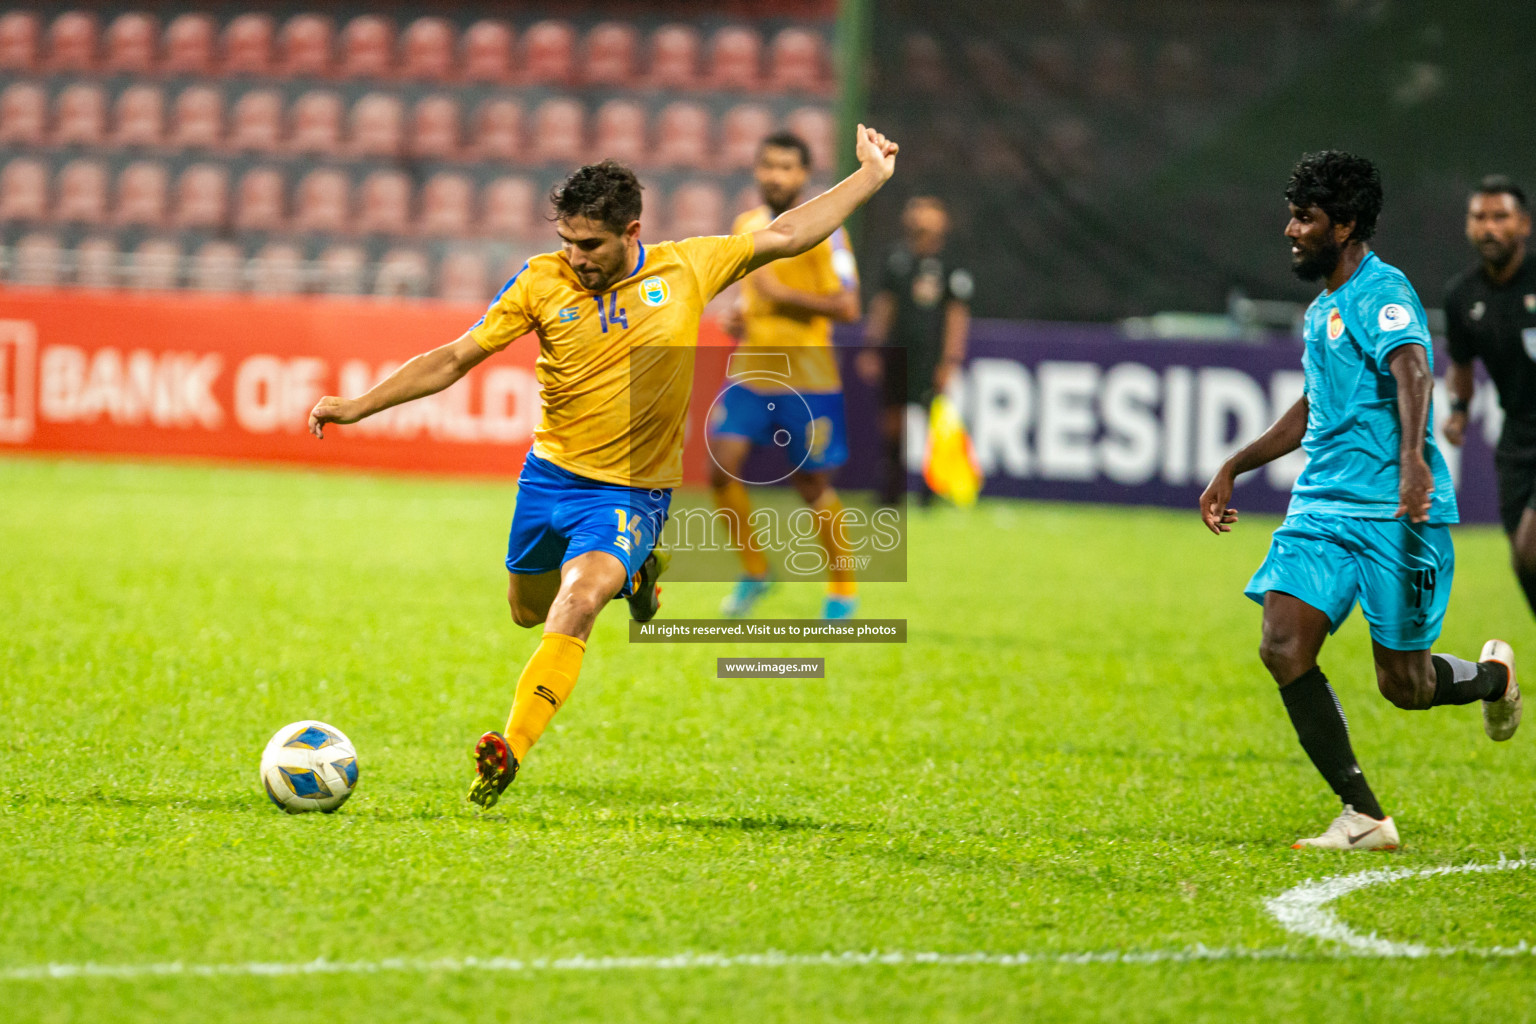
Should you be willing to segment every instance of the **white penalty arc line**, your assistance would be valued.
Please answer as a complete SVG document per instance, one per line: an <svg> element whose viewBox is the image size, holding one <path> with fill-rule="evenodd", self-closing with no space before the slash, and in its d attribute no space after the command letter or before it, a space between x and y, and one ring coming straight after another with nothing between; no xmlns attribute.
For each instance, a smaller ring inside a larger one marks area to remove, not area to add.
<svg viewBox="0 0 1536 1024"><path fill-rule="evenodd" d="M1502 856L1499 861L1419 869L1381 869L1308 881L1264 902L1266 908L1281 926L1295 934L1338 944L1353 955L1390 958L1421 958L1435 956L1472 956L1495 957L1526 956L1536 954L1536 950L1523 940L1517 946L1482 948L1441 946L1435 947L1383 938L1375 934L1361 934L1340 920L1327 905L1346 895L1370 887L1409 879L1536 868L1536 860L1509 860Z"/></svg>
<svg viewBox="0 0 1536 1024"><path fill-rule="evenodd" d="M1344 924L1325 906L1350 892L1411 878L1536 867L1536 861L1502 859L1498 862L1423 869L1376 870L1303 883L1264 903L1279 924L1291 933L1336 944L1332 949L1309 952L1283 948L1214 947L1200 945L1165 950L1031 953L855 951L797 954L773 951L743 954L683 953L665 956L581 956L524 959L501 957L390 958L367 961L250 962L221 964L169 963L133 964L51 964L0 969L0 982L63 981L82 979L131 980L174 977L202 978L494 972L504 973L722 970L756 968L967 966L1015 967L1034 966L1308 960L1362 957L1385 958L1420 958L1430 956L1501 957L1536 954L1523 940L1518 946L1485 948L1430 947L1359 934Z"/></svg>

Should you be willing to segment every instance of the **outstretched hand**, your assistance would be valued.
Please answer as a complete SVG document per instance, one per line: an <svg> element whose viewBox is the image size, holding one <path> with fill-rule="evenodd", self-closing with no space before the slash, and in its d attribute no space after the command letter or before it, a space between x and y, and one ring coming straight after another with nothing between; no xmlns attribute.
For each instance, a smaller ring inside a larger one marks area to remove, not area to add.
<svg viewBox="0 0 1536 1024"><path fill-rule="evenodd" d="M899 145L874 129L858 124L856 135L856 156L862 166L872 168L879 172L882 182L890 179L895 169L895 158L899 150Z"/></svg>
<svg viewBox="0 0 1536 1024"><path fill-rule="evenodd" d="M310 413L308 420L308 431L316 437L323 440L323 428L326 423L348 424L357 422L361 417L354 412L351 402L336 396L325 396L319 400Z"/></svg>
<svg viewBox="0 0 1536 1024"><path fill-rule="evenodd" d="M1232 525L1236 523L1239 517L1236 509L1228 506L1234 488L1234 479L1224 468L1217 472L1201 496L1200 503L1202 518L1207 528L1217 535L1231 531Z"/></svg>

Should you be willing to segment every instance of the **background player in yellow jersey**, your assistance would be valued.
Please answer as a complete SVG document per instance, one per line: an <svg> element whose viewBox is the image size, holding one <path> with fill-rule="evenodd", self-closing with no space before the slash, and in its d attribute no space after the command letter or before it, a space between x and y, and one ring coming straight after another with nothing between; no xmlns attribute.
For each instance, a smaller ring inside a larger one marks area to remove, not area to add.
<svg viewBox="0 0 1536 1024"><path fill-rule="evenodd" d="M855 138L859 169L832 189L749 233L644 245L641 241L641 187L631 170L611 161L582 167L551 193L562 250L534 257L503 288L485 315L463 337L415 357L367 393L348 399L327 395L310 411L309 429L320 438L327 423L345 424L447 388L488 357L530 332L538 335L542 417L520 479L507 556L511 617L521 626L545 625L542 641L520 675L506 732L487 732L475 747L477 778L468 798L487 808L497 801L556 711L573 690L596 615L616 596L628 597L633 616L644 621L657 611L657 579L666 565L653 551L675 486L680 483L684 423L692 381L692 356L703 306L720 290L771 260L798 255L822 242L894 174L897 144L860 124Z"/></svg>
<svg viewBox="0 0 1536 1024"><path fill-rule="evenodd" d="M770 587L769 565L749 523L752 507L741 473L754 445L782 448L791 468L790 481L817 516L821 541L827 558L828 590L823 607L824 618L847 618L857 609L857 591L841 520L842 505L830 482L833 471L847 460L848 450L840 378L831 336L832 320L853 321L860 315L856 264L844 231L839 227L824 241L804 253L766 265L743 280L737 314L730 329L741 340L741 356L733 358L725 388L713 407L709 426L712 482L717 505L729 518L732 544L740 553L745 571L721 609L728 616L745 616ZM732 232L758 231L798 202L810 169L808 144L790 132L769 135L760 145L753 173L764 204L737 217Z"/></svg>

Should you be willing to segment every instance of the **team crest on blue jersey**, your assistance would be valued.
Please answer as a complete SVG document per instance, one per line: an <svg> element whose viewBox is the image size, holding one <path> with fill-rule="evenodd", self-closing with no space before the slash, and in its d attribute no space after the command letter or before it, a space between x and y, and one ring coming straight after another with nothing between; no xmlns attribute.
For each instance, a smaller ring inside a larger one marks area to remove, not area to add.
<svg viewBox="0 0 1536 1024"><path fill-rule="evenodd" d="M657 307L665 304L670 298L670 288L666 281L660 277L652 276L641 281L640 290L641 300L648 306Z"/></svg>
<svg viewBox="0 0 1536 1024"><path fill-rule="evenodd" d="M1335 308L1330 311L1327 322L1327 333L1329 340L1337 340L1344 332L1345 326L1341 315L1338 309Z"/></svg>

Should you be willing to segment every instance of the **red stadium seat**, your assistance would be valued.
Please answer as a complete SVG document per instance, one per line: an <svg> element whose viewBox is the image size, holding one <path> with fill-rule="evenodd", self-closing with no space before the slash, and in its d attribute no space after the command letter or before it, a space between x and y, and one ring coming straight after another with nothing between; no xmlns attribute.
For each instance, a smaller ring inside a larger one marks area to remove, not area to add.
<svg viewBox="0 0 1536 1024"><path fill-rule="evenodd" d="M287 146L290 152L324 155L337 153L340 149L342 114L342 100L338 94L330 91L314 90L302 94L293 105L292 132Z"/></svg>
<svg viewBox="0 0 1536 1024"><path fill-rule="evenodd" d="M13 145L31 147L42 145L46 134L47 106L47 95L41 86L28 82L16 82L7 86L0 94L0 145Z"/></svg>
<svg viewBox="0 0 1536 1024"><path fill-rule="evenodd" d="M738 191L731 204L731 214L733 218L738 215L763 205L762 198L758 187L754 184L744 186Z"/></svg>
<svg viewBox="0 0 1536 1024"><path fill-rule="evenodd" d="M153 238L142 241L132 254L127 276L128 287L138 290L168 291L176 289L179 283L182 254L179 246L174 240Z"/></svg>
<svg viewBox="0 0 1536 1024"><path fill-rule="evenodd" d="M288 19L279 35L279 49L278 74L288 77L319 78L329 77L333 69L334 25L330 18L316 14L300 14Z"/></svg>
<svg viewBox="0 0 1536 1024"><path fill-rule="evenodd" d="M673 193L669 207L669 217L666 223L671 237L675 239L722 233L725 229L725 200L720 187L712 183L692 182L681 186Z"/></svg>
<svg viewBox="0 0 1536 1024"><path fill-rule="evenodd" d="M650 64L647 79L652 87L667 90L688 90L698 87L700 40L698 31L691 26L683 24L670 24L658 28L651 37Z"/></svg>
<svg viewBox="0 0 1536 1024"><path fill-rule="evenodd" d="M637 44L637 32L632 25L619 22L603 22L594 26L588 33L585 40L585 52L581 74L587 84L627 88L634 85Z"/></svg>
<svg viewBox="0 0 1536 1024"><path fill-rule="evenodd" d="M53 140L56 145L75 145L98 146L103 143L106 130L106 94L100 86L92 83L77 82L63 88L56 97Z"/></svg>
<svg viewBox="0 0 1536 1024"><path fill-rule="evenodd" d="M74 160L64 166L57 176L57 203L53 218L60 223L98 224L105 221L107 204L107 171L102 163L91 160Z"/></svg>
<svg viewBox="0 0 1536 1024"><path fill-rule="evenodd" d="M426 236L456 238L470 235L473 222L474 185L467 176L451 173L438 173L429 178L422 190L420 232Z"/></svg>
<svg viewBox="0 0 1536 1024"><path fill-rule="evenodd" d="M118 175L114 222L120 226L137 226L158 227L165 223L169 175L166 165L151 161L137 161L127 165Z"/></svg>
<svg viewBox="0 0 1536 1024"><path fill-rule="evenodd" d="M364 278L368 263L367 254L360 246L349 244L338 244L326 248L318 258L316 290L324 294L347 296L360 294L363 290Z"/></svg>
<svg viewBox="0 0 1536 1024"><path fill-rule="evenodd" d="M297 245L286 242L271 242L260 248L250 262L251 293L263 296L284 296L298 294L304 291L304 261L302 252Z"/></svg>
<svg viewBox="0 0 1536 1024"><path fill-rule="evenodd" d="M778 33L771 44L768 88L778 91L821 93L825 91L828 80L824 41L820 34L804 28L786 28Z"/></svg>
<svg viewBox="0 0 1536 1024"><path fill-rule="evenodd" d="M87 288L112 289L117 287L120 279L119 268L120 259L117 244L112 238L97 236L82 240L75 248L75 280L77 285Z"/></svg>
<svg viewBox="0 0 1536 1024"><path fill-rule="evenodd" d="M90 72L96 69L98 37L98 24L95 15L80 11L67 11L55 18L48 31L48 53L42 68L50 72Z"/></svg>
<svg viewBox="0 0 1536 1024"><path fill-rule="evenodd" d="M562 97L544 101L535 112L531 159L534 163L579 164L585 155L585 112L580 102L569 98Z"/></svg>
<svg viewBox="0 0 1536 1024"><path fill-rule="evenodd" d="M447 81L453 77L454 52L454 28L445 18L423 17L412 22L405 31L402 42L402 62L401 77L415 81Z"/></svg>
<svg viewBox="0 0 1536 1024"><path fill-rule="evenodd" d="M440 261L436 296L443 301L482 305L488 300L487 269L483 254L465 249L447 253Z"/></svg>
<svg viewBox="0 0 1536 1024"><path fill-rule="evenodd" d="M48 212L48 169L41 161L26 157L18 157L8 162L0 173L0 222L39 221L46 219Z"/></svg>
<svg viewBox="0 0 1536 1024"><path fill-rule="evenodd" d="M425 255L415 249L395 248L386 253L380 263L374 286L374 294L381 297L420 297L427 294L431 268Z"/></svg>
<svg viewBox="0 0 1536 1024"><path fill-rule="evenodd" d="M222 293L237 293L243 290L245 263L244 255L239 245L225 241L210 241L203 244L193 256L189 274L191 287L200 291Z"/></svg>
<svg viewBox="0 0 1536 1024"><path fill-rule="evenodd" d="M725 113L722 124L721 168L733 170L752 167L755 163L757 151L762 140L774 130L775 118L769 108L756 104L744 104L732 108Z"/></svg>
<svg viewBox="0 0 1536 1024"><path fill-rule="evenodd" d="M177 97L173 107L169 145L181 149L211 149L217 147L222 140L223 116L223 96L215 87L195 85L183 90Z"/></svg>
<svg viewBox="0 0 1536 1024"><path fill-rule="evenodd" d="M246 172L238 185L234 223L235 229L243 231L264 231L281 230L285 221L285 183L281 172L272 167L259 167Z"/></svg>
<svg viewBox="0 0 1536 1024"><path fill-rule="evenodd" d="M267 14L247 13L233 18L224 29L222 70L225 75L243 75L266 76L273 72L274 22Z"/></svg>
<svg viewBox="0 0 1536 1024"><path fill-rule="evenodd" d="M493 84L507 84L512 78L512 61L513 33L510 25L500 21L482 20L471 25L462 38L463 62L463 76L465 81Z"/></svg>
<svg viewBox="0 0 1536 1024"><path fill-rule="evenodd" d="M394 157L399 155L403 147L404 113L401 101L393 95L382 93L367 93L352 106L349 151L354 155L366 157Z"/></svg>
<svg viewBox="0 0 1536 1024"><path fill-rule="evenodd" d="M38 16L31 11L10 11L0 15L0 70L26 73L35 70L38 65L38 51L41 32Z"/></svg>
<svg viewBox="0 0 1536 1024"><path fill-rule="evenodd" d="M293 226L295 231L321 233L339 233L348 230L350 207L350 183L345 172L332 168L320 168L307 173L299 184Z"/></svg>
<svg viewBox="0 0 1536 1024"><path fill-rule="evenodd" d="M834 137L836 128L833 116L825 107L807 106L792 111L786 121L788 129L806 142L811 152L812 168L819 171L831 170L836 164Z"/></svg>
<svg viewBox="0 0 1536 1024"><path fill-rule="evenodd" d="M535 215L536 189L532 182L521 177L502 177L491 181L485 188L483 194L483 210L480 224L483 235L493 238L525 239L536 235L540 226Z"/></svg>
<svg viewBox="0 0 1536 1024"><path fill-rule="evenodd" d="M111 139L113 145L119 147L156 147L164 142L164 94L158 87L147 85L128 86L119 96L115 106L115 126Z"/></svg>
<svg viewBox="0 0 1536 1024"><path fill-rule="evenodd" d="M456 159L460 149L460 110L458 102L450 95L438 94L424 97L416 103L412 113L409 152L414 157L430 159Z"/></svg>
<svg viewBox="0 0 1536 1024"><path fill-rule="evenodd" d="M106 32L103 70L108 73L147 75L155 71L159 34L158 21L147 13L131 11L122 14L112 21Z"/></svg>
<svg viewBox="0 0 1536 1024"><path fill-rule="evenodd" d="M366 176L359 188L359 214L354 226L356 231L365 234L401 235L408 233L410 226L410 203L412 187L409 177L401 171L389 170L376 170Z"/></svg>
<svg viewBox="0 0 1536 1024"><path fill-rule="evenodd" d="M203 163L193 165L184 170L177 182L175 207L172 220L173 226L185 229L216 229L222 227L228 219L228 171L221 165Z"/></svg>
<svg viewBox="0 0 1536 1024"><path fill-rule="evenodd" d="M241 152L274 153L281 147L283 131L283 103L281 95L276 90L253 90L244 94L236 102L233 110L228 147Z"/></svg>
<svg viewBox="0 0 1536 1024"><path fill-rule="evenodd" d="M515 100L495 98L484 101L475 111L470 148L479 159L491 161L517 161L523 157L522 134L523 110Z"/></svg>
<svg viewBox="0 0 1536 1024"><path fill-rule="evenodd" d="M611 158L633 166L642 162L646 155L646 110L641 104L630 100L616 99L604 103L597 111L592 159L599 160Z"/></svg>
<svg viewBox="0 0 1536 1024"><path fill-rule="evenodd" d="M214 74L214 63L216 26L211 16L199 13L189 13L176 16L169 24L164 35L164 55L161 68L164 74L205 77Z"/></svg>
<svg viewBox="0 0 1536 1024"><path fill-rule="evenodd" d="M59 285L64 277L64 254L62 244L56 236L34 232L24 236L17 241L14 252L14 267L10 275L12 285L51 287Z"/></svg>
<svg viewBox="0 0 1536 1024"><path fill-rule="evenodd" d="M521 69L523 82L533 84L567 85L574 80L575 31L567 21L545 20L531 25L524 34L524 57Z"/></svg>
<svg viewBox="0 0 1536 1024"><path fill-rule="evenodd" d="M343 30L341 44L341 64L340 73L343 78L364 78L381 79L391 76L394 69L395 26L393 20L377 15L362 15L352 19Z"/></svg>
<svg viewBox="0 0 1536 1024"><path fill-rule="evenodd" d="M690 102L674 102L663 108L658 119L657 144L653 159L655 163L665 167L703 168L710 164L709 139L709 113L702 105Z"/></svg>
<svg viewBox="0 0 1536 1024"><path fill-rule="evenodd" d="M761 87L762 36L754 29L743 26L728 26L716 32L710 45L709 68L705 82L712 89L752 91Z"/></svg>

